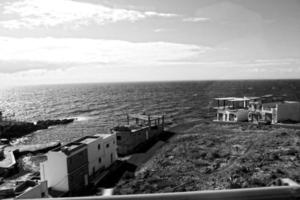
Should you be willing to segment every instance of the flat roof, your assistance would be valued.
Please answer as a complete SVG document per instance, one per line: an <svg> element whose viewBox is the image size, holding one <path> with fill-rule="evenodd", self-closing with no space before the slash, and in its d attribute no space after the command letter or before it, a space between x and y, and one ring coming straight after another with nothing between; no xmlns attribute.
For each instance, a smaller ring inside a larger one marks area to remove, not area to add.
<svg viewBox="0 0 300 200"><path fill-rule="evenodd" d="M83 137L75 141L78 142L88 144L93 142L98 139L98 136L87 136Z"/></svg>
<svg viewBox="0 0 300 200"><path fill-rule="evenodd" d="M222 97L218 98L213 98L216 100L230 100L235 98L233 97Z"/></svg>
<svg viewBox="0 0 300 200"><path fill-rule="evenodd" d="M67 147L69 151L71 151L80 146L82 144L72 143L70 144L69 144L63 147L67 148L65 147Z"/></svg>
<svg viewBox="0 0 300 200"><path fill-rule="evenodd" d="M220 98L213 98L216 100L220 100L235 101L242 101L249 100L257 98L258 97L222 97Z"/></svg>
<svg viewBox="0 0 300 200"><path fill-rule="evenodd" d="M153 115L137 114L129 114L127 115L131 118L134 118L143 120L147 121L150 117L150 120L154 120L163 118L163 115Z"/></svg>
<svg viewBox="0 0 300 200"><path fill-rule="evenodd" d="M100 137L104 139L108 138L113 134L95 134L94 136Z"/></svg>
<svg viewBox="0 0 300 200"><path fill-rule="evenodd" d="M250 100L250 99L246 97L244 98L235 98L227 101L238 102L236 101L241 101Z"/></svg>
<svg viewBox="0 0 300 200"><path fill-rule="evenodd" d="M98 138L86 138L82 140L79 142L87 144L91 143L97 139Z"/></svg>

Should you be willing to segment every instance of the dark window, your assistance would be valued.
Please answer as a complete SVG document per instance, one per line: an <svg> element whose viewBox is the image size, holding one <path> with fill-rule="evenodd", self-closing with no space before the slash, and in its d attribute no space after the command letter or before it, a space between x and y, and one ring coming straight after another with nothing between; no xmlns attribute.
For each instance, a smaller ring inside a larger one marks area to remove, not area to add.
<svg viewBox="0 0 300 200"><path fill-rule="evenodd" d="M117 136L117 140L121 140L121 136Z"/></svg>
<svg viewBox="0 0 300 200"><path fill-rule="evenodd" d="M102 159L100 158L99 157L98 162L101 163Z"/></svg>
<svg viewBox="0 0 300 200"><path fill-rule="evenodd" d="M98 151L100 148L100 144L98 144Z"/></svg>
<svg viewBox="0 0 300 200"><path fill-rule="evenodd" d="M106 144L106 147L109 148L109 144Z"/></svg>
<svg viewBox="0 0 300 200"><path fill-rule="evenodd" d="M41 195L41 197L45 197L45 192L42 192Z"/></svg>

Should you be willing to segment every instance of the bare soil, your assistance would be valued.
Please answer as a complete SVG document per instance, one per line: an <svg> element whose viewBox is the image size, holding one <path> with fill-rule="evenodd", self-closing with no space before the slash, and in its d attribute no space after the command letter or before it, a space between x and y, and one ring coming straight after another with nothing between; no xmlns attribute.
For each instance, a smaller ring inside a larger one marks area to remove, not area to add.
<svg viewBox="0 0 300 200"><path fill-rule="evenodd" d="M193 123L191 127L187 128L183 124L184 129L179 126L173 129L177 134L154 156L137 171L134 176L129 176L125 174L116 187L115 194L127 194L150 193L190 191L256 187L267 186L278 178L290 178L296 182L300 182L300 131L298 130L283 128L276 128L268 126L258 127L256 125L224 124L219 124L204 122Z"/></svg>

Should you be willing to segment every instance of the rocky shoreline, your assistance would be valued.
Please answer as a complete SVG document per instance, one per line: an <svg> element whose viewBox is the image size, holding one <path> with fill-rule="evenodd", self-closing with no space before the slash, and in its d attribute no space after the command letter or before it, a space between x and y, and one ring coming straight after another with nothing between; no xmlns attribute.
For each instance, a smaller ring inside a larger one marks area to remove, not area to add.
<svg viewBox="0 0 300 200"><path fill-rule="evenodd" d="M45 120L40 120L35 123L29 122L22 122L8 121L4 121L0 122L0 137L2 138L6 138L8 139L21 137L34 132L38 130L46 129L50 127L50 126L61 125L65 125L73 122L76 119L71 118L69 119L65 119Z"/></svg>
<svg viewBox="0 0 300 200"><path fill-rule="evenodd" d="M140 170L136 172L134 176L124 176L117 185L115 189L115 194L129 194L150 193L173 192L241 188L246 188L267 186L278 178L289 178L297 182L300 182L300 151L299 147L300 135L300 131L295 129L279 128L264 126L233 124L217 124L203 121L201 122L190 123L188 127L184 124L173 129L176 134L157 154L142 166Z"/></svg>

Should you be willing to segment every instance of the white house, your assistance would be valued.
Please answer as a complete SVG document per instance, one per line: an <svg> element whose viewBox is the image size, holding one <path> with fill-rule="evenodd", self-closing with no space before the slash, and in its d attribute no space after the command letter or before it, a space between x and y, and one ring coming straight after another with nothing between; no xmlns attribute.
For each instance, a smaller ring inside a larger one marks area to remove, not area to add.
<svg viewBox="0 0 300 200"><path fill-rule="evenodd" d="M92 180L95 177L105 169L109 167L117 158L116 134L95 134L97 135L83 137L75 141L53 150L47 153L47 161L40 164L40 168L41 180L47 180L49 188L56 191L64 192L68 192L72 195L78 193L86 187Z"/></svg>
<svg viewBox="0 0 300 200"><path fill-rule="evenodd" d="M250 99L251 98L243 97L245 98L225 97L223 98L215 98L217 105L218 106L214 107L217 111L217 117L216 121L235 122L243 121L247 121L248 119L248 112L249 114L248 107Z"/></svg>
<svg viewBox="0 0 300 200"><path fill-rule="evenodd" d="M48 181L48 187L52 190L63 192L69 192L71 195L81 191L88 185L88 166L87 149L87 145L80 143L75 143L73 142L68 144L50 151L46 154L47 156L47 160L40 164L40 171L41 181Z"/></svg>
<svg viewBox="0 0 300 200"><path fill-rule="evenodd" d="M93 136L86 136L74 141L80 143L85 144L87 145L88 161L89 175L90 177L100 172L104 169L109 167L112 163L114 163L117 158L116 148L116 135L114 134L97 134Z"/></svg>
<svg viewBox="0 0 300 200"><path fill-rule="evenodd" d="M249 105L249 109L248 120L255 123L262 122L273 124L284 122L300 122L300 102L294 101L286 101L284 100L285 96L263 95L265 96L255 98L250 101Z"/></svg>
<svg viewBox="0 0 300 200"><path fill-rule="evenodd" d="M282 102L278 102L262 104L261 115L263 120L271 123L274 124L282 122L300 122L300 102L292 101L284 101Z"/></svg>

